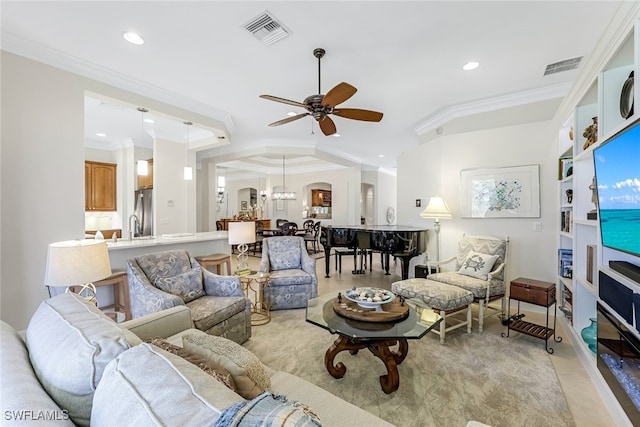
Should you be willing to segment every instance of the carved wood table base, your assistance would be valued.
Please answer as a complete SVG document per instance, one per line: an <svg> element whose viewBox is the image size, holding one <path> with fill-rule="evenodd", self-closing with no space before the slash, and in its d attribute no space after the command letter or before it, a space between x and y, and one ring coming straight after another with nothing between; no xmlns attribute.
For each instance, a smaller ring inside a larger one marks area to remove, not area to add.
<svg viewBox="0 0 640 427"><path fill-rule="evenodd" d="M399 386L399 375L397 367L406 358L408 351L408 343L406 339L389 339L358 341L353 341L340 335L327 351L324 358L326 367L329 373L335 378L342 378L346 372L346 368L343 363L339 362L334 365L334 360L337 354L343 351L348 351L353 355L357 354L359 350L366 348L375 356L383 362L387 370L387 374L380 376L380 382L383 391L388 394L397 390ZM398 346L397 350L393 350L389 347Z"/></svg>

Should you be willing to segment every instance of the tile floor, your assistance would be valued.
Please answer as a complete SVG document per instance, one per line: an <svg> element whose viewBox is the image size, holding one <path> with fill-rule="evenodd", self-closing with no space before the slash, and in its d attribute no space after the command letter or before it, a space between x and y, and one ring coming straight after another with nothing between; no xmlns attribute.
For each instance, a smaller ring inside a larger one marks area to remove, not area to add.
<svg viewBox="0 0 640 427"><path fill-rule="evenodd" d="M615 424L587 372L584 368L573 347L570 338L559 322L557 328L557 335L563 338L563 342L548 344L556 351L550 357L555 369L564 392L571 412L577 426L599 427L614 426ZM318 258L316 265L318 280L318 294L341 291L356 286L374 286L390 289L391 283L401 280L400 273L396 274L393 262L390 271L391 275L386 275L382 269L379 256L374 255L372 272L367 269L365 274L352 274L353 266L353 258L346 256L342 259L342 273L336 271L333 255L331 257L329 274L331 278L325 278L325 263L324 258ZM485 333L493 333L498 334L506 330L497 318L492 317L485 320ZM526 310L527 304L521 306L529 321L544 324L544 314ZM261 258L249 257L250 268L257 269ZM463 329L459 329L450 333L464 333ZM236 263L235 256L232 256L233 269ZM512 338L516 338L517 334L512 332ZM540 346L545 344L540 340ZM472 333L479 333L475 329Z"/></svg>

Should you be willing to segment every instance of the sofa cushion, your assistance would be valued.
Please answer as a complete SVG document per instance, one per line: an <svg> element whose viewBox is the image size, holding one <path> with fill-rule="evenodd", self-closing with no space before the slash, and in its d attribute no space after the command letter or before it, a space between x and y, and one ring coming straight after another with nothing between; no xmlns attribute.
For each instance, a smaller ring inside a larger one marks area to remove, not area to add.
<svg viewBox="0 0 640 427"><path fill-rule="evenodd" d="M300 269L282 269L284 270L271 271L269 279L269 286L284 286L295 285L312 284L313 278L311 275Z"/></svg>
<svg viewBox="0 0 640 427"><path fill-rule="evenodd" d="M473 277L460 274L456 272L442 272L428 275L429 280L445 283L465 289L473 293L474 298L486 298L487 294L487 285L489 284L489 296L502 295L505 293L505 286L503 281L494 279L489 283L485 280L483 280Z"/></svg>
<svg viewBox="0 0 640 427"><path fill-rule="evenodd" d="M242 313L245 309L248 301L244 296L240 297L222 297L204 296L186 304L191 311L192 319L197 329L206 331L215 325L227 320L238 313Z"/></svg>
<svg viewBox="0 0 640 427"><path fill-rule="evenodd" d="M286 236L285 237L275 238L270 238L268 239L270 270L275 271L279 270L298 269L301 267L301 252L302 248L300 244L301 238Z"/></svg>
<svg viewBox="0 0 640 427"><path fill-rule="evenodd" d="M42 302L31 319L26 332L26 341L32 366L43 387L59 406L68 411L73 422L80 425L88 425L92 407L93 394L102 377L104 369L108 363L124 351L141 342L134 334L120 327L97 308L76 294L65 293Z"/></svg>
<svg viewBox="0 0 640 427"><path fill-rule="evenodd" d="M32 368L27 350L23 341L16 331L6 323L0 320L0 346L2 354L0 359L0 408L2 408L3 420L8 424L14 421L22 420L22 424L32 421L56 420L56 426L73 426L67 412L62 410L43 389ZM26 418L27 414L31 418Z"/></svg>
<svg viewBox="0 0 640 427"><path fill-rule="evenodd" d="M282 371L272 371L271 376L272 389L274 393L286 395L289 399L299 401L310 407L318 416L325 426L345 426L390 427L394 425L387 422L370 413L295 375ZM380 412L379 406L372 405L370 410Z"/></svg>
<svg viewBox="0 0 640 427"><path fill-rule="evenodd" d="M173 344L161 338L156 338L149 341L149 343L180 357L189 362L197 366L205 372L210 375L233 391L236 391L235 383L232 376L225 368L218 364L214 364L209 360L203 357L196 355L181 347Z"/></svg>
<svg viewBox="0 0 640 427"><path fill-rule="evenodd" d="M260 426L267 425L273 427L314 427L321 426L319 418L312 410L302 403L295 401L289 401L284 395L275 395L270 392L264 392L254 399L238 403L224 410L214 425L214 427Z"/></svg>
<svg viewBox="0 0 640 427"><path fill-rule="evenodd" d="M203 373L201 369L179 357L147 343L144 343L124 352L110 363L105 370L103 378L95 393L93 411L91 415L91 426L198 426L213 425L223 409L241 401L243 398L212 377Z"/></svg>
<svg viewBox="0 0 640 427"><path fill-rule="evenodd" d="M172 251L165 251L152 253L139 256L134 258L140 268L148 278L151 283L154 283L158 277L172 277L180 274L192 269L192 267L189 255L186 250L176 250Z"/></svg>
<svg viewBox="0 0 640 427"><path fill-rule="evenodd" d="M196 267L178 275L169 277L157 277L154 282L155 286L164 291L181 297L185 303L189 302L206 295L203 286L203 276L201 267Z"/></svg>
<svg viewBox="0 0 640 427"><path fill-rule="evenodd" d="M492 255L481 253L474 251L470 251L465 260L458 271L458 273L483 280L487 280L488 273L492 271L493 266L499 255Z"/></svg>
<svg viewBox="0 0 640 427"><path fill-rule="evenodd" d="M247 399L253 399L271 387L269 371L255 355L235 342L221 337L212 336L199 335L183 335L183 347L192 353L202 356L216 363L221 365L231 373L236 384L238 394Z"/></svg>

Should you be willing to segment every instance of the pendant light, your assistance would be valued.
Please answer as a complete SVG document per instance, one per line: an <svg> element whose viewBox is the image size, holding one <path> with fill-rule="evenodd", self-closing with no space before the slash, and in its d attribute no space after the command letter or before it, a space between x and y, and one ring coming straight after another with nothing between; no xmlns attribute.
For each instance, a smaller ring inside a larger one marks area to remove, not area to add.
<svg viewBox="0 0 640 427"><path fill-rule="evenodd" d="M188 154L190 140L189 137L189 128L193 123L189 121L182 122L186 125L187 129L186 153L186 159L187 161L184 163L188 163ZM192 180L193 178L193 171L192 167L188 166L186 166L185 165L183 175L184 173L184 180Z"/></svg>
<svg viewBox="0 0 640 427"><path fill-rule="evenodd" d="M283 172L282 187L282 191L278 192L274 192L270 195L272 200L296 200L297 196L295 192L287 192L285 184L285 156L283 155L282 165Z"/></svg>

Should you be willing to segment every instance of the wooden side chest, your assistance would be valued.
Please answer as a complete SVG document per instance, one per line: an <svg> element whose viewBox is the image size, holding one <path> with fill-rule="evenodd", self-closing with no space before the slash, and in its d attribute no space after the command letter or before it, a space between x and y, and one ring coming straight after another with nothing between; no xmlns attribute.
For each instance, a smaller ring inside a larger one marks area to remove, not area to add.
<svg viewBox="0 0 640 427"><path fill-rule="evenodd" d="M562 341L562 337L556 336L555 328L556 326L556 306L554 306L553 321L553 328L549 323L549 308L556 303L556 290L555 283L520 277L510 282L510 292L506 323L507 327L507 333L501 335L504 337L509 337L510 331L515 331L544 340L546 351L551 354L555 351L547 345L549 338L553 337L554 341L558 343ZM526 316L520 310L520 302L524 302L546 307L546 318L544 326L522 320ZM517 315L511 316L511 300L517 300Z"/></svg>
<svg viewBox="0 0 640 427"><path fill-rule="evenodd" d="M510 298L516 300L530 303L546 307L550 306L556 302L556 292L555 283L547 282L526 278L519 278L511 281L510 292Z"/></svg>

